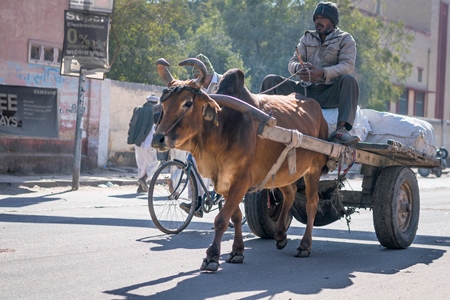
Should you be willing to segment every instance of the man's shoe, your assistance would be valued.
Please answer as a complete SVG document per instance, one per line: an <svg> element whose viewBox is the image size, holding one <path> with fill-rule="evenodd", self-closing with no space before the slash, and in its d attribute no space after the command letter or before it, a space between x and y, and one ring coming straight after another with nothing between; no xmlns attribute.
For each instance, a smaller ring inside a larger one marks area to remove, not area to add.
<svg viewBox="0 0 450 300"><path fill-rule="evenodd" d="M359 142L361 140L360 139L357 135L353 136L347 131L345 127L341 127L332 133L330 141L334 142L348 146L350 146Z"/></svg>
<svg viewBox="0 0 450 300"><path fill-rule="evenodd" d="M191 207L191 204L186 203L182 202L179 206L180 206L180 208L184 210L188 215ZM203 210L202 212L201 208L198 208L196 212L194 214L195 217L202 218L203 216Z"/></svg>
<svg viewBox="0 0 450 300"><path fill-rule="evenodd" d="M138 183L141 188L144 192L148 192L148 188L147 184L143 178L139 178Z"/></svg>

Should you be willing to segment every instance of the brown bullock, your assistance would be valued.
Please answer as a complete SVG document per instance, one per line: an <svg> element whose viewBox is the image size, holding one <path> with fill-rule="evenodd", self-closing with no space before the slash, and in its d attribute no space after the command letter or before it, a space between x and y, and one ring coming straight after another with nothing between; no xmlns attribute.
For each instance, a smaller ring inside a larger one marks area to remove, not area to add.
<svg viewBox="0 0 450 300"><path fill-rule="evenodd" d="M163 114L153 139L152 146L162 150L175 148L191 152L195 158L202 176L213 179L215 191L226 198L225 204L216 217L214 222L215 234L213 244L206 250L206 256L201 266L201 270L216 271L219 266L221 240L230 219L235 224L235 235L231 253L226 262L239 263L243 262L244 243L242 236L242 214L239 208L239 203L250 188L258 186L262 182L285 148L283 144L258 137L257 133L259 124L247 113L243 113L229 107L229 99L238 98L262 111L272 114L279 126L288 129L295 129L307 135L323 139L327 139L327 125L318 103L312 99L298 100L293 95L285 96L251 94L244 84L244 75L240 70L234 69L225 73L220 83L218 92L225 95L208 95L201 90L206 71L205 65L197 59L189 59L182 61L179 65L188 65L199 69L201 76L194 80L183 81L174 79L168 69L169 64L163 59L159 59L157 63L158 72L168 88L161 98ZM312 230L318 203L318 186L320 177L326 163L326 155L297 147L296 152L296 173L290 174L287 161L284 161L276 175L265 183L265 189L279 188L283 195L283 206L275 227L276 248L281 249L287 244L286 225L289 211L293 203L297 189L296 182L299 178L304 177L307 201L307 226L296 256L306 257L310 254L312 242Z"/></svg>

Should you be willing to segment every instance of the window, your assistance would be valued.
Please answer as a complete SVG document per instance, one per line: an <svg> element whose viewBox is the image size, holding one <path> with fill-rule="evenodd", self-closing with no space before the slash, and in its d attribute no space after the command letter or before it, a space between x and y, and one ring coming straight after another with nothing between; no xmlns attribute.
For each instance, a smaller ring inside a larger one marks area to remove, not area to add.
<svg viewBox="0 0 450 300"><path fill-rule="evenodd" d="M397 104L397 112L398 114L407 115L408 113L408 100L407 93L408 95L408 90L405 90L400 97Z"/></svg>
<svg viewBox="0 0 450 300"><path fill-rule="evenodd" d="M38 46L32 46L31 49L30 58L33 59L39 60L40 58L40 47Z"/></svg>
<svg viewBox="0 0 450 300"><path fill-rule="evenodd" d="M423 68L419 67L418 68L418 82L422 82L423 78Z"/></svg>
<svg viewBox="0 0 450 300"><path fill-rule="evenodd" d="M45 47L44 50L44 61L46 61L53 62L54 58L54 48Z"/></svg>
<svg viewBox="0 0 450 300"><path fill-rule="evenodd" d="M425 109L425 93L423 92L415 91L415 116L424 117Z"/></svg>
<svg viewBox="0 0 450 300"><path fill-rule="evenodd" d="M53 43L36 40L28 40L28 63L45 65L59 67L61 62L62 46L61 44L57 44Z"/></svg>

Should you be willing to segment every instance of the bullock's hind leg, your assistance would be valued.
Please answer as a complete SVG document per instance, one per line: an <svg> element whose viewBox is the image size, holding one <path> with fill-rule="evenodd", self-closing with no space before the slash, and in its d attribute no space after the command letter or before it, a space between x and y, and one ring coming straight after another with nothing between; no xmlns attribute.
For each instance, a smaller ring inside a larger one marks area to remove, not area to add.
<svg viewBox="0 0 450 300"><path fill-rule="evenodd" d="M283 201L282 208L274 229L275 231L275 235L276 245L277 249L282 249L286 246L287 242L287 236L286 232L288 227L287 226L287 222L288 214L294 202L295 196L297 189L296 183L294 183L287 186L279 188L283 195Z"/></svg>
<svg viewBox="0 0 450 300"><path fill-rule="evenodd" d="M318 189L321 171L322 170L317 170L311 171L304 175L305 184L306 188L305 187L307 201L306 205L307 223L304 235L297 250L298 250L297 257L307 257L311 254L312 240L312 233L314 221L317 210L319 200L318 193Z"/></svg>
<svg viewBox="0 0 450 300"><path fill-rule="evenodd" d="M246 191L245 188L246 185L242 185L241 191L237 188L231 188L229 194L225 196L226 200L224 205L217 215L214 222L215 234L213 242L206 252L207 255L202 264L200 269L208 271L217 271L219 267L219 261L222 237L228 226L230 218L232 217L235 224L235 234L231 256L226 262L235 263L243 263L243 258L244 244L242 236L242 226L241 221L242 215L239 208L239 204L243 197Z"/></svg>

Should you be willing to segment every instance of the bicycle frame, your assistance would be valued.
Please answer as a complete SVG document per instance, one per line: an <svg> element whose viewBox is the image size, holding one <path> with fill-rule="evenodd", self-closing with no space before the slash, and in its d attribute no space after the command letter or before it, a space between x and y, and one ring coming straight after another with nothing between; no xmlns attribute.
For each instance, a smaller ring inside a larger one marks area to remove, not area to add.
<svg viewBox="0 0 450 300"><path fill-rule="evenodd" d="M187 171L193 170L194 174L194 178L195 177L197 182L196 183L200 182L200 184L204 192L204 195L206 195L206 197L205 201L201 201L203 202L202 204L203 208L206 213L210 212L212 206L216 204L208 189L205 185L195 165L192 154L188 152L187 159Z"/></svg>

